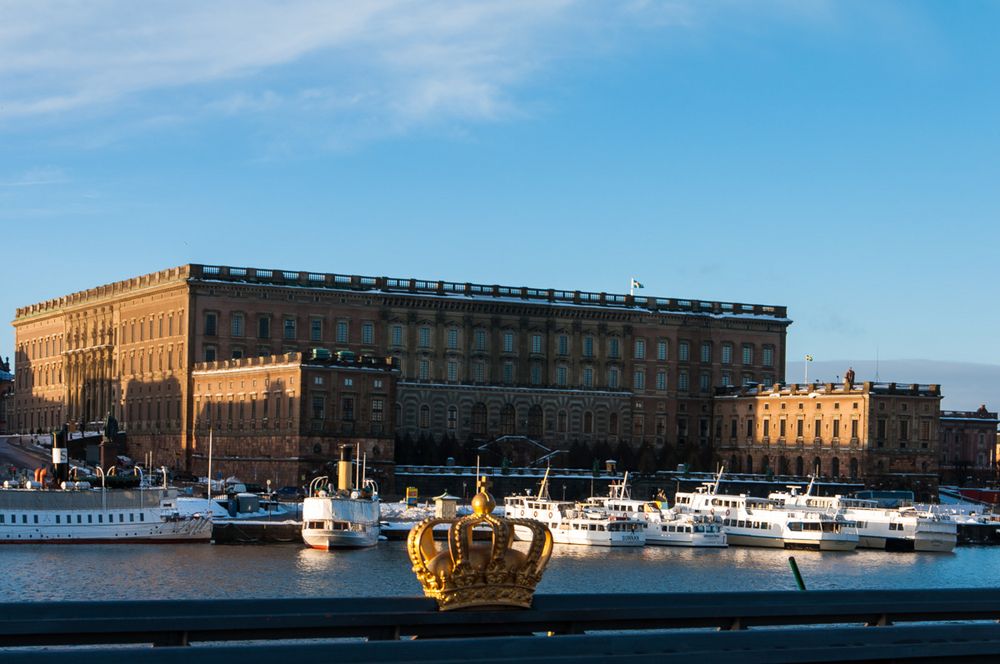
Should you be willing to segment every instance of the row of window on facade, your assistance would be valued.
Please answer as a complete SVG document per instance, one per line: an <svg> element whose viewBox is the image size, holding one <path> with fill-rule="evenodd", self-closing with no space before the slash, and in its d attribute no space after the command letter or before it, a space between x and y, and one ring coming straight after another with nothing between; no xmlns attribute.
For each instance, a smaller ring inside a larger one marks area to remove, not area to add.
<svg viewBox="0 0 1000 664"><path fill-rule="evenodd" d="M794 474L801 477L807 473L821 476L828 472L831 477L841 477L840 459L836 457L832 458L828 467L824 465L821 457L814 457L810 466L806 467L806 460L801 456L797 456L793 461L781 456L772 460L769 456L765 455L755 461L753 455L747 455L745 459L745 465L741 465L739 456L732 455L726 470L739 473L764 473L768 471L782 475ZM849 460L849 475L851 479L859 478L859 460L852 456Z"/></svg>
<svg viewBox="0 0 1000 664"><path fill-rule="evenodd" d="M559 387L582 387L587 389L602 386L608 389L619 389L623 387L621 376L622 372L619 367L609 367L604 374L605 381L600 386L596 380L598 370L589 366L579 367L576 378L571 381L571 369L564 365L556 365L553 384ZM483 360L475 360L470 363L471 373L467 378L462 371L462 363L456 359L449 359L444 362L445 370L444 380L448 382L461 382L467 380L476 383L490 383L493 379L489 371L489 364ZM653 372L653 384L648 386L647 372L643 367L632 372L631 390L644 390L650 387L658 391L668 390L668 370L660 369ZM443 378L434 372L435 366L431 359L421 358L416 361L416 380L422 381L439 380ZM501 363L501 374L496 382L509 385L518 384L517 365L512 360ZM529 364L528 384L541 386L544 382L544 364L537 362ZM685 392L691 391L691 375L686 369L677 370L677 390ZM704 393L710 392L713 386L711 373L703 372L698 375L697 391ZM720 375L721 386L733 386L733 373L724 370ZM754 375L749 372L741 375L743 385L756 384ZM765 374L761 379L773 382L773 375ZM404 370L402 378L408 378ZM400 360L401 367L406 365Z"/></svg>
<svg viewBox="0 0 1000 664"><path fill-rule="evenodd" d="M246 314L239 312L234 312L229 315L229 332L231 337L243 338L248 336ZM299 340L298 316L285 316L280 319L280 337L287 340ZM308 317L308 340L314 342L328 341L324 335L324 319L320 317ZM272 315L257 315L255 322L255 336L259 339L272 339ZM334 324L335 333L332 341L339 343L351 343L350 321L345 319L337 319ZM204 335L210 337L219 336L219 314L215 312L205 312ZM374 345L375 325L373 321L364 321L361 325L361 343L365 345Z"/></svg>
<svg viewBox="0 0 1000 664"><path fill-rule="evenodd" d="M281 337L287 340L299 340L298 317L286 316L281 319ZM488 352L490 331L483 326L473 329L472 351ZM332 341L339 343L352 343L350 319L337 319L335 323L335 333ZM230 315L230 337L247 337L245 313L235 312ZM324 335L324 318L310 316L308 340L315 342L327 341ZM429 324L417 328L416 348L430 349L435 328ZM256 335L258 339L271 339L271 315L259 315L256 319ZM395 324L390 326L390 348L406 348L404 325ZM517 340L515 332L505 329L501 334L501 352L516 355ZM445 347L449 350L460 350L461 332L458 327L448 327L445 336ZM362 321L360 344L374 345L375 325L374 321ZM210 337L218 335L219 313L206 312L204 334ZM530 353L537 355L544 354L544 336L540 333L531 333L529 337ZM612 335L607 340L607 358L621 358L621 339ZM734 364L735 343L725 342L721 344L721 364ZM570 355L570 337L566 334L556 335L556 354L562 356ZM742 365L754 365L755 345L745 343L740 345ZM595 336L587 335L582 338L581 356L595 357ZM699 359L703 363L713 363L714 343L701 342ZM683 340L678 342L677 359L682 362L691 360L691 342ZM660 339L655 342L655 360L668 361L668 341ZM647 359L646 339L633 340L633 357L640 360ZM763 345L761 363L765 367L774 366L775 350L773 345Z"/></svg>
<svg viewBox="0 0 1000 664"><path fill-rule="evenodd" d="M120 327L120 340L122 344L139 342L161 338L166 338L185 334L184 319L183 312L179 311L144 317L123 322Z"/></svg>
<svg viewBox="0 0 1000 664"><path fill-rule="evenodd" d="M760 435L766 439L775 434L779 440L788 437L787 420L783 418L777 420L777 427L772 427L771 418L760 419ZM901 418L896 421L896 439L902 442L909 441L911 434L911 419ZM877 418L875 439L877 443L886 441L890 421L886 418ZM929 442L931 437L931 421L922 418L919 422L919 441ZM816 418L807 432L814 438L823 438L824 418ZM842 435L840 418L829 419L828 433L832 439L839 439ZM794 422L794 438L803 439L807 434L806 420L798 417ZM860 419L852 418L849 422L849 438L856 441L859 437ZM745 418L745 434L748 439L754 438L756 428L756 420L752 418ZM738 436L738 419L733 417L730 421L730 439L735 440Z"/></svg>
<svg viewBox="0 0 1000 664"><path fill-rule="evenodd" d="M204 425L242 421L270 420L279 421L283 414L290 423L294 418L296 406L294 393L287 393L287 409L282 404L282 393L273 393L270 399L264 393L259 401L254 394L246 399L200 399L196 401L196 411L199 415L199 421ZM317 422L335 418L351 423L357 419L356 405L358 399L352 395L344 395L339 398L339 414L330 407L330 396L313 392L310 396L310 406L309 417ZM370 399L369 421L379 423L384 422L385 398L374 397Z"/></svg>

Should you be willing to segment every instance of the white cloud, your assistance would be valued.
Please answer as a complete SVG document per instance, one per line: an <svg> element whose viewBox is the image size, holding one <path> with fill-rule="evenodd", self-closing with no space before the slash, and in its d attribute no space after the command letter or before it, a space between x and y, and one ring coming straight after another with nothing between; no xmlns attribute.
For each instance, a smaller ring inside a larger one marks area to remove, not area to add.
<svg viewBox="0 0 1000 664"><path fill-rule="evenodd" d="M65 183L69 180L62 170L54 167L44 167L31 169L15 177L4 180L0 180L0 187L13 188Z"/></svg>
<svg viewBox="0 0 1000 664"><path fill-rule="evenodd" d="M743 15L758 13L796 14L805 6L825 6L825 0L770 0L761 6L730 0L715 6L690 0L638 0L621 4L579 0L484 0L466 3L437 0L379 0L336 2L329 0L269 0L165 1L97 0L62 2L0 0L0 127L19 121L116 115L111 132L143 124L148 116L192 116L207 113L238 115L304 111L335 117L355 129L362 124L383 126L383 133L397 132L425 122L502 119L519 113L516 90L561 57L586 53L626 38L620 28L691 29L736 6Z"/></svg>

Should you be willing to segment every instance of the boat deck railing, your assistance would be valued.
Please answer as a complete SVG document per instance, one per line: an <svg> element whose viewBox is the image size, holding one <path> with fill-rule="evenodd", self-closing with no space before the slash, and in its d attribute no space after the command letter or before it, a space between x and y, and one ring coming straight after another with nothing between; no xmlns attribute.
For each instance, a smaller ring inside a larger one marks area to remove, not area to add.
<svg viewBox="0 0 1000 664"><path fill-rule="evenodd" d="M184 661L193 664L223 661L271 662L290 657L327 662L334 651L338 662L435 661L551 662L556 661L677 661L738 659L742 662L914 660L940 658L983 658L1000 656L1000 596L992 589L903 590L630 594L561 594L536 596L532 610L438 611L433 600L419 597L65 602L21 602L0 604L0 659L6 663L65 661L106 664L109 657L133 663Z"/></svg>

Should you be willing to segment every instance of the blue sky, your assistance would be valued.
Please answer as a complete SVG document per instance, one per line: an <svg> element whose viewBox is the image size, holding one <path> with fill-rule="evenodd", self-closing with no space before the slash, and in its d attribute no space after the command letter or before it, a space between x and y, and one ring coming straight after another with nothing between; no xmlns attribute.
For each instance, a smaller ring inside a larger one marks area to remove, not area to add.
<svg viewBox="0 0 1000 664"><path fill-rule="evenodd" d="M994 333L1000 321L995 299L1000 137L1000 41L995 39L1000 3L849 1L586 2L533 0L522 2L143 2L32 3L0 1L0 221L4 254L0 307L12 320L15 307L170 266L194 262L624 292L635 275L652 295L788 305L792 324L787 357L854 360L914 358L1000 364ZM13 354L13 331L0 330L0 355Z"/></svg>

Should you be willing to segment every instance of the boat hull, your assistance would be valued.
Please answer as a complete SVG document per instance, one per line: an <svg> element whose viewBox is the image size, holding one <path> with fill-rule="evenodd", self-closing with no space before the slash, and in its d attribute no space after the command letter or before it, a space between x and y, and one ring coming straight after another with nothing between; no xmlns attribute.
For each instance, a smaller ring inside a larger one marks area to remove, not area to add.
<svg viewBox="0 0 1000 664"><path fill-rule="evenodd" d="M312 530L302 532L302 538L305 543L312 548L327 551L335 549L354 549L374 546L379 540L379 527L374 527L355 531L338 530L334 531Z"/></svg>

